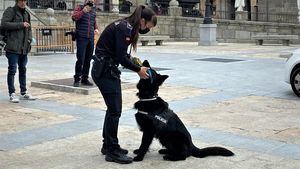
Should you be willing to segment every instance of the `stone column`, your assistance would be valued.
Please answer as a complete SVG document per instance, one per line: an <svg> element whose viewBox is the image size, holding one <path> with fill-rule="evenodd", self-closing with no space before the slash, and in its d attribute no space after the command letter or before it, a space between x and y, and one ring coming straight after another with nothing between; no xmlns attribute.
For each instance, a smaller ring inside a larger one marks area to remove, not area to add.
<svg viewBox="0 0 300 169"><path fill-rule="evenodd" d="M177 0L172 0L169 2L168 13L170 16L182 16L182 9L183 8L179 7L179 4Z"/></svg>
<svg viewBox="0 0 300 169"><path fill-rule="evenodd" d="M297 0L298 14L298 20L300 24L300 0Z"/></svg>
<svg viewBox="0 0 300 169"><path fill-rule="evenodd" d="M112 4L111 9L111 11L114 13L119 13L119 0L111 0L111 6Z"/></svg>

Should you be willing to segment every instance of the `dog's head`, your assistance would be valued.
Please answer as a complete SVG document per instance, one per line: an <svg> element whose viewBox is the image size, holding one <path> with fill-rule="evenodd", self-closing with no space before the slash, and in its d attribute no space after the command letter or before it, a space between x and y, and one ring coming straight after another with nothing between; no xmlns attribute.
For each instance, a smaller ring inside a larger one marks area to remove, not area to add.
<svg viewBox="0 0 300 169"><path fill-rule="evenodd" d="M142 65L149 68L147 72L149 76L149 78L145 79L140 79L137 85L138 91L137 95L140 99L144 99L151 98L155 96L157 96L158 90L159 88L168 77L168 75L162 75L158 74L155 70L151 68L149 62L146 60L145 60Z"/></svg>

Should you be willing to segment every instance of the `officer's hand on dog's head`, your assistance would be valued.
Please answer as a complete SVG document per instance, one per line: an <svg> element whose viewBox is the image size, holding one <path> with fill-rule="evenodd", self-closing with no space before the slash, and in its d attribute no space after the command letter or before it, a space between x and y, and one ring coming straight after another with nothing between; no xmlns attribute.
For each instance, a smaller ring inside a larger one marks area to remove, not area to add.
<svg viewBox="0 0 300 169"><path fill-rule="evenodd" d="M146 67L141 67L140 71L138 72L138 76L139 75L141 79L147 79L149 76L147 72L148 68Z"/></svg>

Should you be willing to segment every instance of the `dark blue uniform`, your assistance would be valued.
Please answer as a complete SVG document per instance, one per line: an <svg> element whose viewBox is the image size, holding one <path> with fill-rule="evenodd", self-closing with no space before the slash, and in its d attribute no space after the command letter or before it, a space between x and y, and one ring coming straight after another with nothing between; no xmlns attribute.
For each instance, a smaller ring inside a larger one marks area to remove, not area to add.
<svg viewBox="0 0 300 169"><path fill-rule="evenodd" d="M105 58L105 62L103 70L100 76L96 74L97 65L95 60L92 70L92 76L101 93L102 94L107 107L103 129L104 147L106 148L107 152L111 152L115 150L119 147L117 135L118 129L119 119L121 115L122 105L121 83L120 78L120 71L116 68L120 64L126 68L136 72L140 71L140 67L132 63L127 52L128 46L131 44L134 33L132 27L128 22L124 20L120 20L113 23L107 26L102 33L97 44L95 53L97 58Z"/></svg>

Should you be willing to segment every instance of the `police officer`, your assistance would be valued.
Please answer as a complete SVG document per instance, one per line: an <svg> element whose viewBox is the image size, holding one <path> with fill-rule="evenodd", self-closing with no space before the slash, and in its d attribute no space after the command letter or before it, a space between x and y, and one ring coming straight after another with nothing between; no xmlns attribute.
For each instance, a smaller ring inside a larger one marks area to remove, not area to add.
<svg viewBox="0 0 300 169"><path fill-rule="evenodd" d="M122 108L122 96L121 89L120 72L117 67L120 64L126 68L136 72L142 78L148 78L147 68L134 64L130 59L130 55L126 53L130 43L134 50L136 50L139 33L144 34L150 31L150 28L156 26L157 20L156 16L153 10L144 6L138 6L132 15L123 19L113 22L104 29L96 46L96 55L92 70L92 77L95 83L98 87L105 101L107 108L103 129L103 144L101 152L106 155L105 160L107 161L125 164L132 163L132 158L127 156L128 151L120 147L117 136L119 120Z"/></svg>

